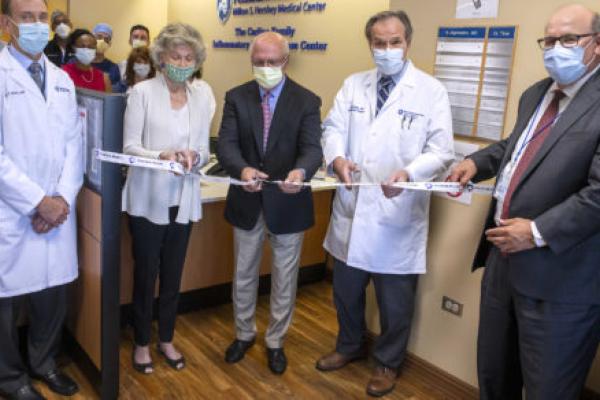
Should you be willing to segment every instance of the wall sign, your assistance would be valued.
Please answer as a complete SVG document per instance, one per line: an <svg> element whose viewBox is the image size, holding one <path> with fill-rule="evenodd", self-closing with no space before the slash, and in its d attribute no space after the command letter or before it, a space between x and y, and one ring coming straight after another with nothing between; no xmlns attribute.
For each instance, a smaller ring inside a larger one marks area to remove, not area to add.
<svg viewBox="0 0 600 400"><path fill-rule="evenodd" d="M503 134L510 79L513 63L516 27L439 27L434 75L445 85L449 95L452 111L454 134L466 136L473 136L492 141L500 140Z"/></svg>
<svg viewBox="0 0 600 400"><path fill-rule="evenodd" d="M273 17L279 15L284 15L295 18L317 15L327 11L327 1L299 1L293 2L281 0L216 0L216 11L218 19L224 26L233 17L241 21L245 19L254 22L257 17ZM277 26L272 24L262 26L258 25L250 26L237 26L233 28L234 40L217 38L212 41L213 48L217 49L248 50L254 37L264 32L271 31L279 33L287 38L291 51L324 52L328 49L329 44L324 41L312 38L303 37L297 38L297 28L291 25Z"/></svg>

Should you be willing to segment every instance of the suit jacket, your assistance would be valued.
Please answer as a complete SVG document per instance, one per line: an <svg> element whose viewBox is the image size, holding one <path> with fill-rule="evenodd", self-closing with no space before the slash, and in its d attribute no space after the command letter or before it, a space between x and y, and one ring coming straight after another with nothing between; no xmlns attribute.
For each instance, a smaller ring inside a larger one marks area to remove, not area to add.
<svg viewBox="0 0 600 400"><path fill-rule="evenodd" d="M322 164L320 98L287 77L272 117L266 152L262 152L263 134L263 120L259 87L255 81L248 82L229 91L226 95L222 122L220 130L217 151L219 161L230 176L239 179L242 171L246 167L252 167L263 171L273 180L284 180L292 169L303 168L306 172L306 181L310 180ZM307 188L294 195L283 193L277 185L266 184L261 192L251 194L238 186L231 185L227 196L225 214L227 221L238 228L249 230L254 227L262 211L268 228L274 234L296 233L306 230L314 224L312 192Z"/></svg>
<svg viewBox="0 0 600 400"><path fill-rule="evenodd" d="M548 246L515 253L507 256L511 286L518 292L527 296L543 300L569 303L600 304L600 73L596 73L579 91L557 122L521 178L513 194L509 210L509 218L519 217L534 220ZM516 144L538 105L553 82L550 78L537 83L524 92L519 103L517 122L511 135L504 140L469 156L476 164L478 171L473 181L489 179L501 172L510 159ZM473 267L483 266L493 245L482 236ZM493 227L496 201L493 199L485 228Z"/></svg>
<svg viewBox="0 0 600 400"><path fill-rule="evenodd" d="M56 36L51 40L50 40L44 50L44 52L49 60L54 64L60 68L61 67L68 62L70 58L70 54L65 54L64 57L62 52L59 46L57 40Z"/></svg>

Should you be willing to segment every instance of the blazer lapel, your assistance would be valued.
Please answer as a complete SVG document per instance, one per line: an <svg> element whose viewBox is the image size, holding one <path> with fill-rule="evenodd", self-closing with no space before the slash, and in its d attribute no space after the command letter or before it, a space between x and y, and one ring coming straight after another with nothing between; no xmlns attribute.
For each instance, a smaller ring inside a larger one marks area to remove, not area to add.
<svg viewBox="0 0 600 400"><path fill-rule="evenodd" d="M45 74L45 96L47 104L51 104L56 94L56 79L58 71L54 70L55 69L47 57L45 60L46 69Z"/></svg>
<svg viewBox="0 0 600 400"><path fill-rule="evenodd" d="M525 130L537 108L541 102L550 86L552 85L552 80L548 79L547 81L542 82L534 93L526 99L524 101L522 116L517 120L506 151L505 156L500 169L502 171L507 162L511 159L516 145Z"/></svg>
<svg viewBox="0 0 600 400"><path fill-rule="evenodd" d="M594 76L581 88L557 122L525 171L522 176L519 185L523 183L549 152L563 135L567 133L570 127L578 120L593 106L598 102L598 96L597 92L600 90L600 86L597 82L599 75Z"/></svg>
<svg viewBox="0 0 600 400"><path fill-rule="evenodd" d="M263 119L261 101L259 89L257 84L254 82L248 86L247 96L248 96L247 100L249 117L259 156L263 159Z"/></svg>
<svg viewBox="0 0 600 400"><path fill-rule="evenodd" d="M267 150L265 154L271 150L285 129L285 118L291 114L294 98L290 80L287 76L276 105L274 114L272 118L267 145Z"/></svg>

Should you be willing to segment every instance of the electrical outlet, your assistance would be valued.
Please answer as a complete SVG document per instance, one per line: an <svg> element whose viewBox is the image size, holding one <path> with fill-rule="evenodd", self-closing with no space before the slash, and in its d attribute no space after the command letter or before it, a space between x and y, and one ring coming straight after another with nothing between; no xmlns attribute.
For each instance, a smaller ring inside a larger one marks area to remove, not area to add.
<svg viewBox="0 0 600 400"><path fill-rule="evenodd" d="M460 303L446 296L443 296L441 309L443 310L458 316L462 316L463 308L463 304Z"/></svg>

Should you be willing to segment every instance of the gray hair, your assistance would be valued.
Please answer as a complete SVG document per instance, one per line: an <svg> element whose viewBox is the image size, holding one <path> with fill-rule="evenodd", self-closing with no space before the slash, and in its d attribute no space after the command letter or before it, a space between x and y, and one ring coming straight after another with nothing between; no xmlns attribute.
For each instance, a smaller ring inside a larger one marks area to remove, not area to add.
<svg viewBox="0 0 600 400"><path fill-rule="evenodd" d="M56 10L52 12L50 20L52 26L53 25L54 25L57 18L64 17L68 19L68 15L64 12L60 10Z"/></svg>
<svg viewBox="0 0 600 400"><path fill-rule="evenodd" d="M288 57L290 52L289 43L287 39L282 35L277 32L268 31L260 34L253 39L250 45L249 51L252 56L255 45L257 41L262 40L266 37L270 36L273 39L277 39L281 44L281 49L283 53L284 57Z"/></svg>
<svg viewBox="0 0 600 400"><path fill-rule="evenodd" d="M163 53L170 50L179 45L187 45L191 47L195 54L196 58L196 67L199 68L201 67L206 58L206 49L201 34L194 28L190 25L181 23L174 23L168 25L162 29L150 48L151 57L157 69L161 69L161 57Z"/></svg>
<svg viewBox="0 0 600 400"><path fill-rule="evenodd" d="M595 13L592 22L592 32L595 33L600 34L600 13Z"/></svg>
<svg viewBox="0 0 600 400"><path fill-rule="evenodd" d="M405 31L405 38L408 43L411 43L412 38L413 34L413 28L409 17L406 12L400 10L396 11L383 11L376 14L369 19L365 27L365 35L370 44L372 37L372 29L375 24L382 21L392 18L396 18L404 25Z"/></svg>

